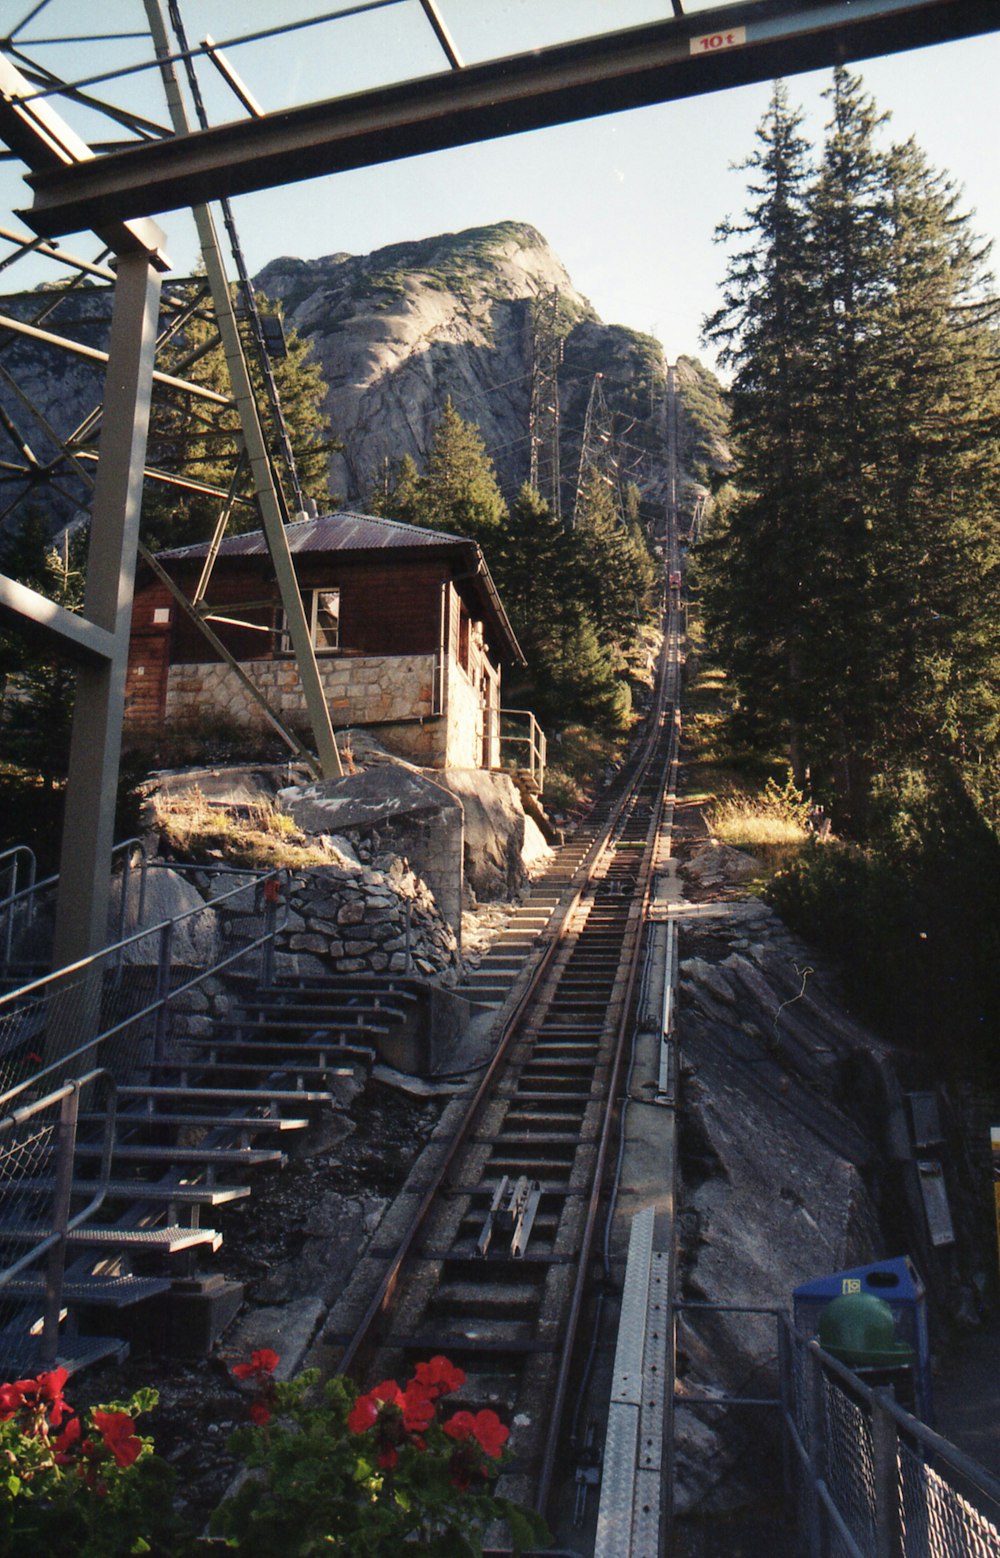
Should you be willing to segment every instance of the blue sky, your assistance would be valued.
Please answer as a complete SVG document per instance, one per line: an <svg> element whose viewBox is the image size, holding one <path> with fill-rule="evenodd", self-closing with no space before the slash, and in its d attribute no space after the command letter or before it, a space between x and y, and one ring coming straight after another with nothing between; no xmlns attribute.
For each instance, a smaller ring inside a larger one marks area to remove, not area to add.
<svg viewBox="0 0 1000 1558"><path fill-rule="evenodd" d="M252 272L283 253L309 258L340 251L363 253L392 242L511 219L530 222L542 232L604 320L656 334L672 359L682 352L712 358L699 344L701 320L715 305L725 254L712 242L716 223L744 206L744 175L732 169L747 153L770 93L767 83L289 186L236 200L235 215ZM953 174L981 236L1000 239L1000 152L996 105L1000 72L1000 31L984 37L866 62L857 67L880 107L891 112L891 133L899 139L914 135L934 165ZM232 51L233 63L266 108L390 80L394 66L376 46L376 15L335 51L311 49L307 31L279 45L250 45ZM565 0L445 0L441 6L467 54L480 58L538 39L538 25L567 15ZM278 0L185 0L192 41L211 31L218 40L275 17ZM390 37L406 75L441 68L416 7L401 6ZM829 72L789 78L791 97L806 110L810 137L821 135ZM162 216L170 258L184 271L197 254L189 214L178 212ZM573 0L574 32L607 25L607 0ZM616 0L615 21L640 21L665 14L662 0ZM157 79L132 77L138 102L163 117ZM85 17L83 0L53 0L47 18ZM126 13L142 17L133 0L107 0L101 14L126 22ZM9 169L0 174L3 196L24 205L26 192ZM207 83L213 119L233 117L233 108ZM41 276L19 265L4 274L8 286L30 284ZM85 49L74 45L80 72L95 68ZM304 15L320 7L301 4Z"/></svg>

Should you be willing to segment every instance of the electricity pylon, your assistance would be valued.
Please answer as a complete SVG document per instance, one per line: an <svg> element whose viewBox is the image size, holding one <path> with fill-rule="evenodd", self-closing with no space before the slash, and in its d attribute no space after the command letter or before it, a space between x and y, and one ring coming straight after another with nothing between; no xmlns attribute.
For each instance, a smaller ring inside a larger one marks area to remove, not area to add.
<svg viewBox="0 0 1000 1558"><path fill-rule="evenodd" d="M593 478L603 481L612 491L619 526L625 525L620 487L618 455L612 429L612 417L603 392L603 374L596 371L591 387L585 418L571 528L575 528L584 491L588 481Z"/></svg>
<svg viewBox="0 0 1000 1558"><path fill-rule="evenodd" d="M559 291L554 287L550 292L536 296L531 307L531 398L529 416L530 465L530 484L548 503L551 511L558 520L561 516L559 371L563 358L563 337L559 332Z"/></svg>

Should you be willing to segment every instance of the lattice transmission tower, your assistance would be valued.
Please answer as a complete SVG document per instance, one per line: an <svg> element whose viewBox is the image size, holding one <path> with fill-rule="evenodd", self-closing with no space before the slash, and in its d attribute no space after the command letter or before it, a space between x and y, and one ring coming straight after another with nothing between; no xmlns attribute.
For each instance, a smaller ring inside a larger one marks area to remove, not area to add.
<svg viewBox="0 0 1000 1558"><path fill-rule="evenodd" d="M559 371L563 360L563 335L560 331L559 292L555 287L549 292L540 294L533 300L530 317L531 339L531 397L529 415L530 483L548 503L551 511L558 520L562 518L560 455Z"/></svg>
<svg viewBox="0 0 1000 1558"><path fill-rule="evenodd" d="M624 526L624 511L621 491L619 454L614 436L612 418L603 390L603 373L596 372L593 379L587 405L581 446L573 513L572 528L576 527L580 508L588 481L594 479L604 482L611 490L619 526Z"/></svg>

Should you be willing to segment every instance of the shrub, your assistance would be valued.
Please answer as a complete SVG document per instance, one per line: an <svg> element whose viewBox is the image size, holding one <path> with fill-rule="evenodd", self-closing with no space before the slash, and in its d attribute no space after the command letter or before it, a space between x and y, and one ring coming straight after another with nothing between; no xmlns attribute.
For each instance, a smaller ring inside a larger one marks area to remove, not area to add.
<svg viewBox="0 0 1000 1558"><path fill-rule="evenodd" d="M157 1404L157 1392L141 1389L127 1402L113 1402L78 1414L63 1397L68 1372L60 1367L41 1375L0 1385L0 1552L40 1554L68 1553L78 1558L121 1558L138 1552L176 1558L190 1550L190 1534L175 1514L172 1503L173 1472L153 1451L151 1441L137 1432L137 1418Z"/></svg>
<svg viewBox="0 0 1000 1558"><path fill-rule="evenodd" d="M492 1410L438 1415L440 1399L462 1385L465 1374L442 1356L420 1364L405 1388L387 1379L360 1396L348 1380L336 1376L317 1392L318 1371L307 1371L288 1384L273 1379L277 1355L263 1348L232 1371L254 1388L249 1425L235 1433L230 1446L251 1472L213 1517L210 1528L238 1551L259 1558L304 1558L335 1549L359 1558L397 1558L401 1549L445 1558L482 1557L482 1532L497 1519L508 1522L515 1552L548 1540L540 1517L497 1495L492 1487L506 1456L507 1429Z"/></svg>

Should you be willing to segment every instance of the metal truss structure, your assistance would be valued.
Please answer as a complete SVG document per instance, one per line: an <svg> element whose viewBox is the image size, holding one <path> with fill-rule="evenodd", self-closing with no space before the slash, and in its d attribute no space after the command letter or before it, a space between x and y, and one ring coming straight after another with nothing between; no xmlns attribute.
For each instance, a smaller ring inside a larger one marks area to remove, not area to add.
<svg viewBox="0 0 1000 1558"><path fill-rule="evenodd" d="M559 521L562 516L560 462L560 425L559 370L563 360L564 335L560 325L558 288L536 298L531 313L531 395L529 415L530 462L529 467L529 483L547 502L554 517Z"/></svg>
<svg viewBox="0 0 1000 1558"><path fill-rule="evenodd" d="M496 8L486 0L297 0L268 0L267 25L188 45L176 1L131 0L96 9L78 0L22 0L23 14L0 41L0 139L23 169L29 196L0 235L16 259L33 254L60 262L77 277L113 283L114 305L105 366L103 405L50 460L38 461L31 439L8 418L5 429L33 489L42 477L93 479L84 611L72 613L0 575L0 620L74 661L79 672L70 764L56 955L65 963L103 942L141 488L165 474L145 469L151 401L161 391L192 397L199 391L156 368L162 280L170 268L156 219L171 211L195 212L212 310L223 342L243 438L243 455L283 595L312 723L319 771L336 773L338 760L283 529L297 502L293 472L274 456L252 388L208 203L303 179L890 52L992 31L1000 25L995 0L754 0L708 5L701 0L615 0L616 29L576 37L573 0L519 0ZM285 101L265 111L256 93L281 89L271 53L281 43L327 59L332 76L341 57L358 62L358 80L343 79L319 101ZM63 246L67 234L95 233L102 250L96 261L76 258ZM198 23L234 14L222 0L197 0ZM0 332L31 329L53 337L43 323L5 319ZM239 497L239 476L219 498L220 514ZM365 34L354 52L337 46L360 28ZM211 85L219 105L212 123L205 107ZM60 350L80 351L80 344L63 337ZM406 48L382 45L398 33Z"/></svg>

